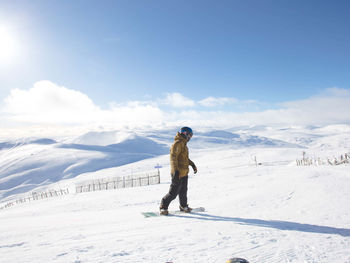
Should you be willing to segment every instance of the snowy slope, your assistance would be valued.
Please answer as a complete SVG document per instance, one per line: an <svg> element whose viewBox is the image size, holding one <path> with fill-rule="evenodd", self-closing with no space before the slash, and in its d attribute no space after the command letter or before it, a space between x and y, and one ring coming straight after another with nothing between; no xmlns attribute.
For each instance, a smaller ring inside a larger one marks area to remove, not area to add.
<svg viewBox="0 0 350 263"><path fill-rule="evenodd" d="M90 132L76 138L65 139L60 141L45 138L35 139L23 139L16 141L6 141L0 143L0 199L11 199L13 195L24 193L35 189L39 186L45 186L66 179L74 178L80 175L127 164L161 155L167 154L174 137L175 130L158 132L151 132L139 135L132 132L120 132L116 131L102 132ZM269 147L301 147L300 145L288 143L283 141L254 135L241 134L241 135L225 131L211 131L209 132L199 132L193 139L191 146L196 149L228 146L236 148L256 146Z"/></svg>
<svg viewBox="0 0 350 263"><path fill-rule="evenodd" d="M143 187L75 194L18 205L8 209L0 210L0 262L224 262L231 257L243 257L252 262L350 262L350 180L349 165L329 166L296 166L295 159L300 158L303 151L326 156L349 152L348 143L350 136L349 130L342 128L320 128L315 132L306 128L270 129L257 129L236 131L231 133L205 132L198 134L197 141L189 143L191 159L196 162L199 171L196 175L190 174L189 187L189 203L193 206L205 206L207 211L203 213L174 215L170 217L143 218L140 211L156 211L161 198L167 191L170 184L168 146L174 136L168 132L127 137L126 140L102 139L94 145L83 144L83 141L53 142L40 144L26 143L20 146L10 146L11 142L1 150L1 177L3 189L11 180L10 168L17 177L30 171L33 178L38 172L42 177L38 184L48 181L59 182L65 176L71 178L66 182L73 183L87 177L100 177L125 173L131 170L148 170L156 164L161 164L161 184ZM105 163L106 156L122 158L125 151L138 155L139 160L124 158L125 162ZM72 171L60 178L52 177L45 178L46 171ZM249 144L246 138L253 138L265 143ZM74 163L83 163L84 159L91 163L75 167L71 168ZM169 208L177 209L178 201L174 200ZM142 147L136 152L133 139ZM255 167L254 156L262 165ZM141 155L148 150L152 156ZM26 181L20 184L25 186L30 184ZM32 178L32 185L37 184Z"/></svg>
<svg viewBox="0 0 350 263"><path fill-rule="evenodd" d="M121 142L104 146L73 143L52 142L48 143L38 143L37 140L24 143L3 143L3 148L0 152L1 156L0 165L0 199L5 198L14 194L24 193L34 189L38 186L43 186L57 182L63 179L73 178L83 173L92 172L111 167L121 166L122 165L164 154L169 151L167 146L146 138L137 136L134 136Z"/></svg>

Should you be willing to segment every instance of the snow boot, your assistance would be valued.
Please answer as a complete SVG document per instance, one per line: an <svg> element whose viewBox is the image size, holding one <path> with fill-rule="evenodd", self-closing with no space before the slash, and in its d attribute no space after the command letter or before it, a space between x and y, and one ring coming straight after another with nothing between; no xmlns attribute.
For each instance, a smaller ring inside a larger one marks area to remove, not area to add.
<svg viewBox="0 0 350 263"><path fill-rule="evenodd" d="M160 215L168 215L169 214L168 209L164 208L160 208Z"/></svg>
<svg viewBox="0 0 350 263"><path fill-rule="evenodd" d="M181 206L179 206L180 211L187 213L190 213L192 210L192 208L191 208L187 205L183 207Z"/></svg>

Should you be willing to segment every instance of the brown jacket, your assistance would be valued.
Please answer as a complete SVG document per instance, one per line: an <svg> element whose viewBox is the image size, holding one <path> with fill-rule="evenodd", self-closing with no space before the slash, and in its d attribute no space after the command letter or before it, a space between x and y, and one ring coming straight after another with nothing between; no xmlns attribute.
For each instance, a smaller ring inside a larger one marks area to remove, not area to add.
<svg viewBox="0 0 350 263"><path fill-rule="evenodd" d="M189 159L189 155L187 145L187 141L179 132L175 137L173 145L171 147L170 152L170 156L171 174L175 174L175 171L179 171L179 176L180 178L188 175L189 171L189 166L190 164L193 168L195 166L193 162Z"/></svg>

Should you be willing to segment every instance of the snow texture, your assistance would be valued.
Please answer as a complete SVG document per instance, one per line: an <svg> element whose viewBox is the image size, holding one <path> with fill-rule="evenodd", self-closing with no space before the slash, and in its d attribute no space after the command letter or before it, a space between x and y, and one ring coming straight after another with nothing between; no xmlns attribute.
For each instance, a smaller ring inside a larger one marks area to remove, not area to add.
<svg viewBox="0 0 350 263"><path fill-rule="evenodd" d="M295 160L302 157L304 152L311 157L329 158L350 152L350 127L345 124L323 127L243 127L222 131L197 131L189 144L190 156L199 169L197 175L190 171L188 199L191 207L205 206L206 212L146 218L140 212L158 210L160 199L167 193L170 183L169 148L175 135L175 130L125 133L115 132L94 132L70 139L28 138L0 142L0 206L35 191L70 186L70 194L16 205L12 207L0 210L0 262L223 262L232 257L246 258L250 263L311 262L350 263L350 180L349 165L297 166ZM84 180L128 175L153 170L155 165L160 165L161 183L157 185L75 194L73 190L75 183ZM173 200L169 209L177 210L178 200Z"/></svg>

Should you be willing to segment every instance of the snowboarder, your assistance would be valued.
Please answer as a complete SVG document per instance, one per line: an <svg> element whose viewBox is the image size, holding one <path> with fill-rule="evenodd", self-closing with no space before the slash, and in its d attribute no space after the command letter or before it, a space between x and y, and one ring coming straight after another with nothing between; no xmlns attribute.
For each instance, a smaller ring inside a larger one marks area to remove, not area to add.
<svg viewBox="0 0 350 263"><path fill-rule="evenodd" d="M166 195L162 198L160 208L160 214L164 215L168 215L168 207L171 201L175 199L179 194L179 199L180 205L179 207L181 211L189 213L192 209L188 206L187 199L187 189L188 181L189 165L192 166L193 170L196 175L197 171L197 167L189 158L187 143L193 135L192 129L188 127L182 127L175 137L173 145L171 146L170 153L171 177L172 179L169 191Z"/></svg>

